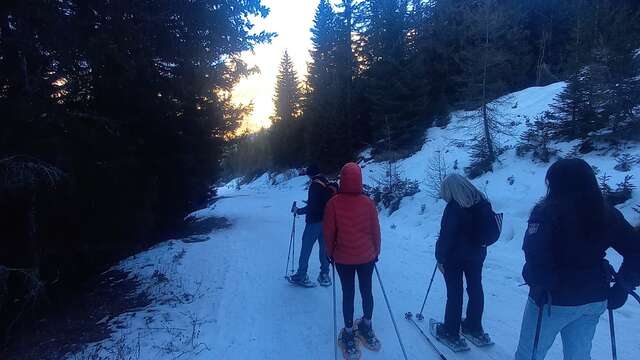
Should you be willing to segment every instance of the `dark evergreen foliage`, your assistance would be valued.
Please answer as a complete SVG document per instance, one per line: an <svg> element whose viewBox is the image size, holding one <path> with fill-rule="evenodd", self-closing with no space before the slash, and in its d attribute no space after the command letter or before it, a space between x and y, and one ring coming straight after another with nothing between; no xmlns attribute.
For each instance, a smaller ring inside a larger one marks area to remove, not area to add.
<svg viewBox="0 0 640 360"><path fill-rule="evenodd" d="M180 226L185 215L207 202L211 184L217 179L225 136L234 131L247 109L233 106L230 93L237 81L252 71L240 59L240 53L270 38L268 33L252 34L251 16L266 16L268 11L258 0L204 1L56 1L30 0L4 2L0 12L0 161L0 233L2 240L0 263L11 267L32 269L47 290L66 289L117 259L169 235ZM5 325L24 304L18 300L0 311L11 315L0 320ZM54 182L47 182L51 174L59 174ZM25 170L17 177L16 169Z"/></svg>
<svg viewBox="0 0 640 360"><path fill-rule="evenodd" d="M551 114L548 112L535 118L533 122L530 122L527 118L527 130L521 135L519 143L516 148L516 152L518 156L523 156L526 154L531 153L534 159L536 159L544 163L548 163L551 159L558 151L551 146L553 139L553 128L552 124L549 120Z"/></svg>
<svg viewBox="0 0 640 360"><path fill-rule="evenodd" d="M490 170L500 151L499 138L512 123L511 119L495 112L495 100L507 93L531 86L567 80L567 90L559 97L551 114L545 117L545 132L553 127L553 136L566 139L583 138L582 152L596 147L593 141L604 140L615 142L640 136L638 50L640 46L640 3L629 0L530 0L431 1L411 0L344 0L334 7L329 1L323 0L318 6L312 31L313 51L304 88L304 105L300 124L305 134L289 145L299 150L295 164L313 160L334 171L365 147L372 147L377 159L390 159L406 156L421 145L427 126L446 126L449 112L460 109L476 111L468 123L477 140L472 148L474 164L470 170L478 175ZM532 138L523 142L540 141Z"/></svg>
<svg viewBox="0 0 640 360"><path fill-rule="evenodd" d="M325 0L321 0L318 6L314 20L314 25L311 30L313 47L311 51L311 61L309 65L306 86L305 104L302 117L305 134L306 160L321 164L325 168L336 169L353 157L352 142L349 136L351 128L346 118L345 105L347 85L351 83L344 78L350 75L344 71L344 65L347 60L343 56L347 53L340 46L341 41L340 30L345 28L329 2Z"/></svg>
<svg viewBox="0 0 640 360"><path fill-rule="evenodd" d="M272 163L277 169L287 169L300 164L299 154L304 150L303 144L299 140L302 136L302 129L298 120L302 113L302 100L301 89L297 73L294 67L292 60L285 50L282 58L279 71L276 82L276 88L274 100L274 113L271 119L270 135Z"/></svg>

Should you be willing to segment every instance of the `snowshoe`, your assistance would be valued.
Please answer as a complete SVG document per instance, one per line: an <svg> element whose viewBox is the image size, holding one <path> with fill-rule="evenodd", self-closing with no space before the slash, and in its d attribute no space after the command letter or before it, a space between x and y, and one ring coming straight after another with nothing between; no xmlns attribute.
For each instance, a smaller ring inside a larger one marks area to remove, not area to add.
<svg viewBox="0 0 640 360"><path fill-rule="evenodd" d="M317 286L317 284L309 280L307 275L303 275L295 274L286 278L292 285L308 288L311 288Z"/></svg>
<svg viewBox="0 0 640 360"><path fill-rule="evenodd" d="M444 328L443 324L433 319L430 319L429 326L430 333L434 336L437 340L445 345L454 352L460 352L469 351L470 349L465 340L461 338L458 334L449 334Z"/></svg>
<svg viewBox="0 0 640 360"><path fill-rule="evenodd" d="M332 285L332 281L330 277L327 273L321 273L318 277L317 282L318 280L319 285L324 286L322 287L327 287Z"/></svg>
<svg viewBox="0 0 640 360"><path fill-rule="evenodd" d="M380 351L381 347L381 342L376 336L373 330L371 325L367 325L363 319L356 321L356 334L362 343L364 347L371 351L375 352Z"/></svg>
<svg viewBox="0 0 640 360"><path fill-rule="evenodd" d="M359 348L359 343L356 338L354 331L350 333L343 328L340 333L338 339L338 345L342 352L343 356L345 360L359 360L361 357L361 352Z"/></svg>
<svg viewBox="0 0 640 360"><path fill-rule="evenodd" d="M483 329L475 330L470 329L465 326L465 322L463 320L462 327L462 336L474 345L478 347L484 347L489 346L494 344L489 335L489 334L485 333Z"/></svg>

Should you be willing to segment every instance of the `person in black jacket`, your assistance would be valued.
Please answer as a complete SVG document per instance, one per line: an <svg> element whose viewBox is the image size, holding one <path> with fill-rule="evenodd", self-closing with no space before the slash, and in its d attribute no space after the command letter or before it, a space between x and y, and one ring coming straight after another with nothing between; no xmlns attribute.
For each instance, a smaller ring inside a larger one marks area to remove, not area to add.
<svg viewBox="0 0 640 360"><path fill-rule="evenodd" d="M317 241L319 245L319 258L321 266L318 282L323 286L330 286L332 283L329 274L329 262L327 258L322 231L324 209L332 193L330 186L327 180L321 173L317 165L313 164L306 168L306 175L312 180L308 190L308 198L306 207L294 209L297 215L306 215L306 223L302 238L302 247L300 253L298 270L290 279L292 282L304 284L309 282L307 272L309 259L314 245Z"/></svg>
<svg viewBox="0 0 640 360"><path fill-rule="evenodd" d="M490 342L489 336L484 332L482 325L482 319L484 307L484 296L482 282L482 270L487 251L485 244L478 231L480 219L487 219L486 213L491 210L491 205L484 195L465 178L457 174L451 174L443 182L441 188L441 196L447 203L441 222L440 234L436 244L436 258L440 271L444 274L447 290L447 299L444 323L437 328L438 336L446 340L454 346L465 348L467 343L460 336L460 330L474 337ZM463 291L463 274L467 282L467 291L469 299L467 307L466 319L462 323Z"/></svg>
<svg viewBox="0 0 640 360"><path fill-rule="evenodd" d="M628 292L640 284L640 239L638 234L617 209L605 203L592 168L582 159L564 159L556 162L549 169L546 176L548 191L546 196L532 211L523 244L526 262L523 269L523 277L530 288L529 297L524 313L516 360L531 360L539 313L543 314L536 359L543 359L559 332L562 336L564 359L589 360L593 338L600 317L607 307L614 309L621 307L627 300ZM614 286L610 287L612 277L611 267L605 259L608 248L614 248L624 259Z"/></svg>

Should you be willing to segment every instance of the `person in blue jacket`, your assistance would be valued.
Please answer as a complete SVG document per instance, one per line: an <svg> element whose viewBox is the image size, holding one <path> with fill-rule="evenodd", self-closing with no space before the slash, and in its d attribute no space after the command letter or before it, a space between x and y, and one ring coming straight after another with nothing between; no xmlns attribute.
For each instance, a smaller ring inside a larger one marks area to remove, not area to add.
<svg viewBox="0 0 640 360"><path fill-rule="evenodd" d="M562 159L551 165L546 176L548 191L546 197L534 207L530 217L523 244L526 262L523 269L523 276L530 289L528 302L524 311L519 343L515 356L515 360L532 360L539 312L542 309L542 318L535 360L544 359L557 335L561 335L565 360L590 360L592 342L599 319L607 308L616 309L624 305L630 291L640 284L640 236L617 209L605 202L593 170L583 159ZM616 277L617 281L611 288L611 267L605 259L608 248L616 250L624 259Z"/></svg>
<svg viewBox="0 0 640 360"><path fill-rule="evenodd" d="M307 203L305 207L293 209L297 215L305 215L306 224L302 238L302 245L300 253L298 270L295 274L291 276L290 281L302 284L309 282L307 273L309 260L312 250L317 241L319 245L319 259L321 267L318 281L321 286L331 286L332 283L329 274L329 262L326 255L322 231L322 224L325 207L333 192L327 179L322 174L317 164L310 164L306 170L306 174L310 179L311 182L309 186Z"/></svg>

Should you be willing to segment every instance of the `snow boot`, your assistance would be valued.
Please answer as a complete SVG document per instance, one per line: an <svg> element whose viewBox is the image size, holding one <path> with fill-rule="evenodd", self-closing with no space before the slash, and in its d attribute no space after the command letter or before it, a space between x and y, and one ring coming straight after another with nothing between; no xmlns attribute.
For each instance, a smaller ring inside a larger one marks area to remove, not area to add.
<svg viewBox="0 0 640 360"><path fill-rule="evenodd" d="M482 347L489 346L494 344L489 335L489 334L485 333L481 326L478 330L478 328L473 328L469 326L464 319L462 323L461 330L462 336L473 344L478 347Z"/></svg>
<svg viewBox="0 0 640 360"><path fill-rule="evenodd" d="M359 319L361 320L356 321L356 333L365 348L375 352L380 351L381 347L381 342L376 336L372 328L371 324L367 324L364 319Z"/></svg>
<svg viewBox="0 0 640 360"><path fill-rule="evenodd" d="M320 285L324 287L327 287L332 285L332 281L331 278L328 273L320 273L317 280Z"/></svg>
<svg viewBox="0 0 640 360"><path fill-rule="evenodd" d="M356 338L355 330L349 332L343 328L340 333L338 339L338 345L342 351L345 360L359 360L361 357L361 352L359 348L359 343Z"/></svg>
<svg viewBox="0 0 640 360"><path fill-rule="evenodd" d="M302 274L297 273L287 278L288 281L292 284L298 286L310 288L310 287L314 287L317 285L316 284L309 280L307 275L306 274L302 275Z"/></svg>
<svg viewBox="0 0 640 360"><path fill-rule="evenodd" d="M454 352L461 352L470 350L470 349L465 340L461 338L459 334L451 334L444 328L444 324L440 323L433 319L431 319L429 324L429 328L432 335L439 341L448 347Z"/></svg>

